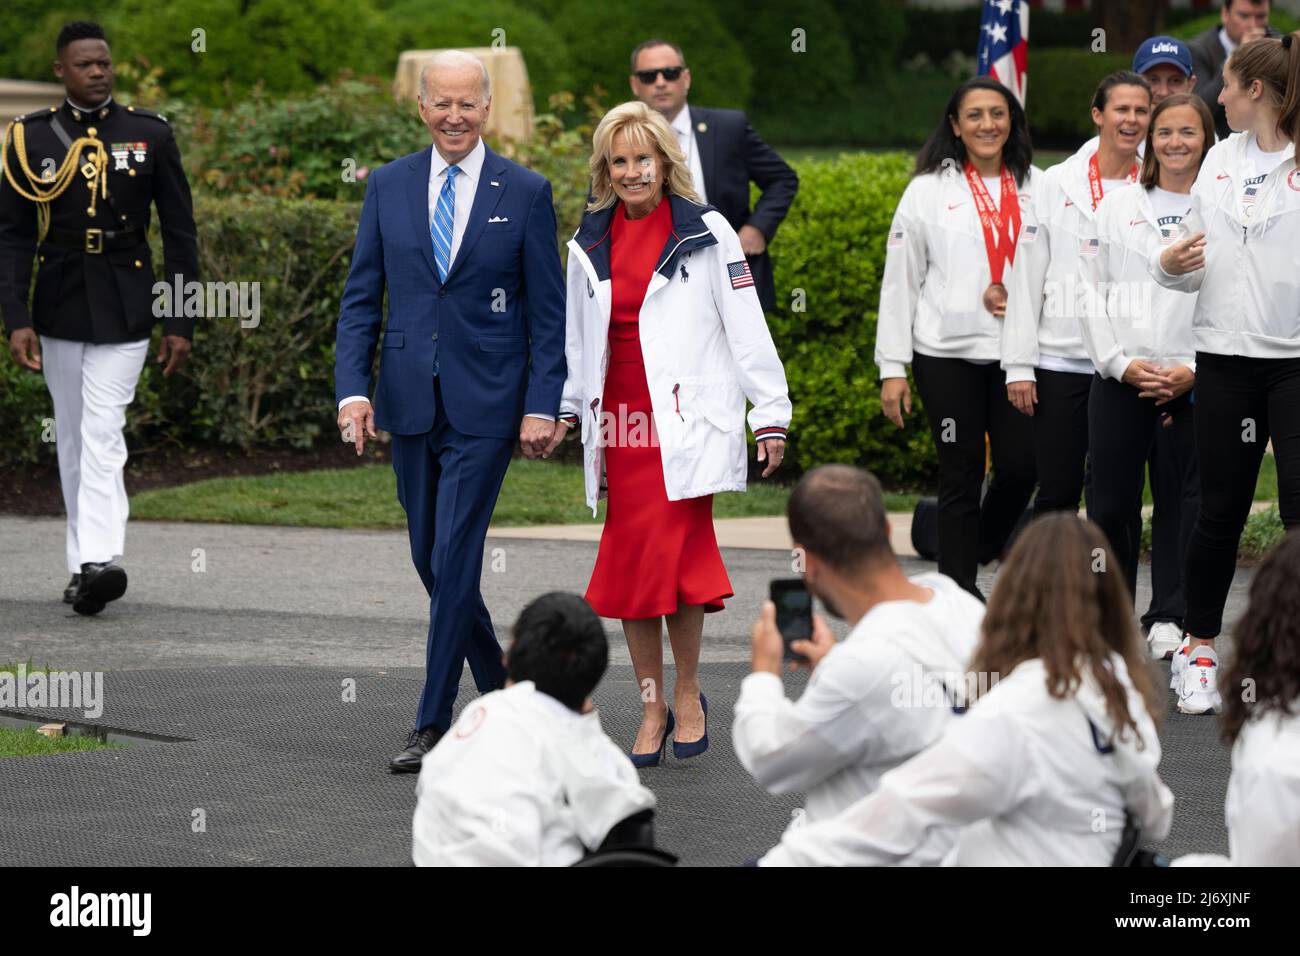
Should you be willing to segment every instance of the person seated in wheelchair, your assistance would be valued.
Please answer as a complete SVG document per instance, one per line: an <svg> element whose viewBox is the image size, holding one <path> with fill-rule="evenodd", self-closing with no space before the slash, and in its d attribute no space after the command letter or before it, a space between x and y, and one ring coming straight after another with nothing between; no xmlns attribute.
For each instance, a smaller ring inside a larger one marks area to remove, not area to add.
<svg viewBox="0 0 1300 956"><path fill-rule="evenodd" d="M514 640L506 655L507 684L468 705L446 735L424 758L418 780L413 826L413 862L418 866L568 866L600 850L652 847L655 795L641 784L629 759L604 733L590 697L609 663L607 639L597 615L576 595L553 591L536 599L523 609L514 627Z"/></svg>

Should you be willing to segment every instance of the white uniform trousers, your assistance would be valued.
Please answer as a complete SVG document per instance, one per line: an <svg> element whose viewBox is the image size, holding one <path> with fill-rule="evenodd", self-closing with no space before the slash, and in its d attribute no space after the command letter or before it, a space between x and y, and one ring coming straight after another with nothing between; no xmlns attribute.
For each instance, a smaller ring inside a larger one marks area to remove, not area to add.
<svg viewBox="0 0 1300 956"><path fill-rule="evenodd" d="M148 339L129 343L96 345L41 336L43 372L54 405L56 441L61 482L67 517L66 551L69 573L79 573L83 562L106 562L122 555L129 507L122 476L128 452L123 433L127 408L132 401L148 350Z"/></svg>

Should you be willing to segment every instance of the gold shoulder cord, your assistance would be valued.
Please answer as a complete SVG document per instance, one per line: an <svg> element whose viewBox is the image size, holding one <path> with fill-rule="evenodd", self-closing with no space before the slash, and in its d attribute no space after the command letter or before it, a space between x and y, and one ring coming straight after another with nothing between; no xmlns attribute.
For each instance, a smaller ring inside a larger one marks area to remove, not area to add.
<svg viewBox="0 0 1300 956"><path fill-rule="evenodd" d="M62 163L52 178L42 181L28 166L25 145L25 130L22 122L16 120L10 124L0 145L0 166L6 179L21 196L37 204L38 208L39 242L44 240L50 225L50 203L61 196L75 180L79 171L88 182L91 190L90 206L87 211L90 216L94 217L97 197L107 197L107 153L102 142L93 135L84 136L73 141ZM27 179L30 189L20 185L8 163L8 144L12 132L14 151L21 170ZM85 162L81 162L84 152Z"/></svg>

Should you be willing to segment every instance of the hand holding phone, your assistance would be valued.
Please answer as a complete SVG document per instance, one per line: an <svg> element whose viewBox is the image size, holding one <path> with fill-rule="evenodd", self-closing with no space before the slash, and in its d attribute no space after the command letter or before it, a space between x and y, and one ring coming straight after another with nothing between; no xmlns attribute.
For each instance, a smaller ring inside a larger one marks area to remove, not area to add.
<svg viewBox="0 0 1300 956"><path fill-rule="evenodd" d="M776 626L782 637L784 646L784 660L807 663L806 657L793 651L790 645L795 641L812 639L812 597L801 578L788 579L775 579L770 582L770 597L776 607Z"/></svg>

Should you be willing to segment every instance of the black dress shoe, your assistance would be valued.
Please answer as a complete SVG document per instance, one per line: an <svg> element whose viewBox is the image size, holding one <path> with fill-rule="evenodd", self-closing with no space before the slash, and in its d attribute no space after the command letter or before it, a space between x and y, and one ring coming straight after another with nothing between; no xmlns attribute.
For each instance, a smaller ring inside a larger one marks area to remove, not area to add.
<svg viewBox="0 0 1300 956"><path fill-rule="evenodd" d="M392 773L414 773L419 772L423 758L440 740L444 732L432 726L419 730L413 730L408 737L406 749L390 760L389 768Z"/></svg>
<svg viewBox="0 0 1300 956"><path fill-rule="evenodd" d="M81 575L75 572L71 577L70 581L63 593L63 599L64 603L73 604L76 598L76 593L81 580Z"/></svg>
<svg viewBox="0 0 1300 956"><path fill-rule="evenodd" d="M121 597L127 589L127 576L125 570L109 562L101 563L83 563L81 567L80 583L74 595L73 608L78 614L89 615L98 614L108 603Z"/></svg>

